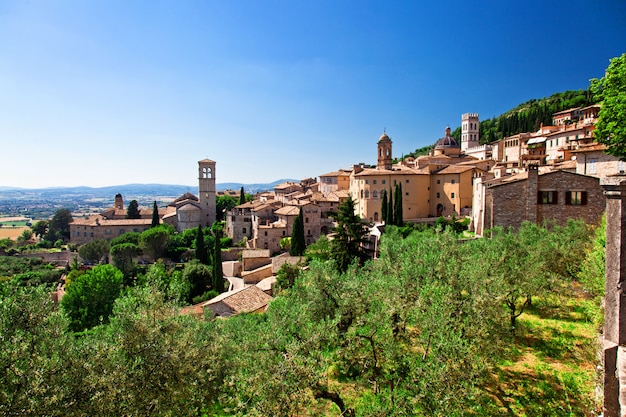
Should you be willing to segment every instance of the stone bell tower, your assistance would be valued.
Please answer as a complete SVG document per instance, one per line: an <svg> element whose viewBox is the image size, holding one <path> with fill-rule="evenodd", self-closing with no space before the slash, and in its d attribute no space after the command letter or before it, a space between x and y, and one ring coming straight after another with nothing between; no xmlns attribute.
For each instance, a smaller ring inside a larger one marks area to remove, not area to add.
<svg viewBox="0 0 626 417"><path fill-rule="evenodd" d="M479 145L479 115L476 113L466 113L462 115L462 124L461 147L461 151L464 152L468 149Z"/></svg>
<svg viewBox="0 0 626 417"><path fill-rule="evenodd" d="M208 159L205 159L198 162L199 170L199 201L202 211L201 224L203 227L212 225L212 224L216 219L216 181L215 172L216 162Z"/></svg>
<svg viewBox="0 0 626 417"><path fill-rule="evenodd" d="M377 167L379 170L383 169L387 170L391 170L393 161L392 154L392 142L385 131L380 137L377 145L378 147L378 154Z"/></svg>

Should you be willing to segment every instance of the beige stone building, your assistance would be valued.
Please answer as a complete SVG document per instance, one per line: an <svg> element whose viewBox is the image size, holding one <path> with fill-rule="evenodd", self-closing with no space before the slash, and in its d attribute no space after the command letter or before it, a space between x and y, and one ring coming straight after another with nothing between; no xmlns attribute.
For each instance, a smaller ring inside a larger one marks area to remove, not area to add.
<svg viewBox="0 0 626 417"><path fill-rule="evenodd" d="M469 215L472 201L472 178L489 169L494 163L490 160L479 160L463 153L457 140L452 137L448 126L443 137L437 141L431 155L403 161L392 165L392 143L386 132L381 136L377 144L378 161L376 168L355 168L351 176L350 193L355 202L355 211L361 218L374 223L382 221L382 190L395 192L396 184L402 184L402 193L403 219L407 222L416 222L429 217ZM472 125L473 130L479 128Z"/></svg>
<svg viewBox="0 0 626 417"><path fill-rule="evenodd" d="M199 178L199 198L188 192L180 197L163 209L158 209L160 223L171 224L179 232L186 229L195 227L199 225L208 226L216 220L216 185L215 172L216 162L206 159L198 162ZM70 225L70 243L83 244L98 239L112 239L127 232L141 232L147 230L152 225L152 209L140 209L140 219L127 219L122 196L118 194L115 198L114 206L99 214L90 216L86 218L75 218Z"/></svg>

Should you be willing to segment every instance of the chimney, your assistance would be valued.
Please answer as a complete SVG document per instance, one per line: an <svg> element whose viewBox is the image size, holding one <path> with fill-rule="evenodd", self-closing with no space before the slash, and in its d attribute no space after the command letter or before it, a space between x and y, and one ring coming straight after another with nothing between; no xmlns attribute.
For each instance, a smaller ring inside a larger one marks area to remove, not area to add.
<svg viewBox="0 0 626 417"><path fill-rule="evenodd" d="M526 197L527 201L526 208L526 216L525 220L535 223L537 222L538 189L538 165L532 164L528 166L527 193Z"/></svg>

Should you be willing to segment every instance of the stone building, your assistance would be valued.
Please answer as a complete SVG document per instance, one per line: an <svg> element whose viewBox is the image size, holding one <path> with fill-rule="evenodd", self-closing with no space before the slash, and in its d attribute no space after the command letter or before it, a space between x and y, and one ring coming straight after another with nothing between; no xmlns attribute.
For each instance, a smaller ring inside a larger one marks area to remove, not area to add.
<svg viewBox="0 0 626 417"><path fill-rule="evenodd" d="M188 192L180 197L163 209L158 209L159 221L163 223L172 225L178 231L196 227L200 225L209 226L216 220L216 187L215 170L216 162L206 159L198 162L199 178L199 198ZM70 225L70 243L82 244L99 239L112 239L127 232L142 232L150 228L152 221L152 209L140 209L140 219L127 219L122 196L118 194L115 198L113 207L98 214L83 218L75 218Z"/></svg>
<svg viewBox="0 0 626 417"><path fill-rule="evenodd" d="M472 178L493 165L491 160L479 160L464 154L457 140L452 136L448 126L444 136L437 141L431 155L392 164L391 141L385 132L377 143L377 152L378 160L376 168L367 168L355 167L351 175L350 194L355 202L355 211L361 218L374 223L382 221L382 191L394 192L397 184L402 184L402 197L403 219L408 222L417 222L429 217L469 214L472 200Z"/></svg>
<svg viewBox="0 0 626 417"><path fill-rule="evenodd" d="M497 226L518 228L524 220L541 224L545 221L554 221L559 224L563 224L569 219L581 219L590 224L598 224L605 207L605 198L598 178L560 170L550 171L540 174L538 167L530 165L526 172L485 181L480 178L475 178L475 187L482 188L475 193L480 200L475 197L473 223L477 235L483 235L484 231Z"/></svg>

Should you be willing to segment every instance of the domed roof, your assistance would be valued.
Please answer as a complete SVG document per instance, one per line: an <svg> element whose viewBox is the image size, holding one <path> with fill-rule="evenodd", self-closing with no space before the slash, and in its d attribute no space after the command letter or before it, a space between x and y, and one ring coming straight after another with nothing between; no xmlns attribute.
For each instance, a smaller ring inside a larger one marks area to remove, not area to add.
<svg viewBox="0 0 626 417"><path fill-rule="evenodd" d="M439 139L436 144L435 149L450 148L459 148L460 146L458 142L455 138L451 136L450 129L450 127L446 127L445 134L445 136Z"/></svg>
<svg viewBox="0 0 626 417"><path fill-rule="evenodd" d="M380 137L378 142L389 142L391 141L388 135L387 135L385 131Z"/></svg>

